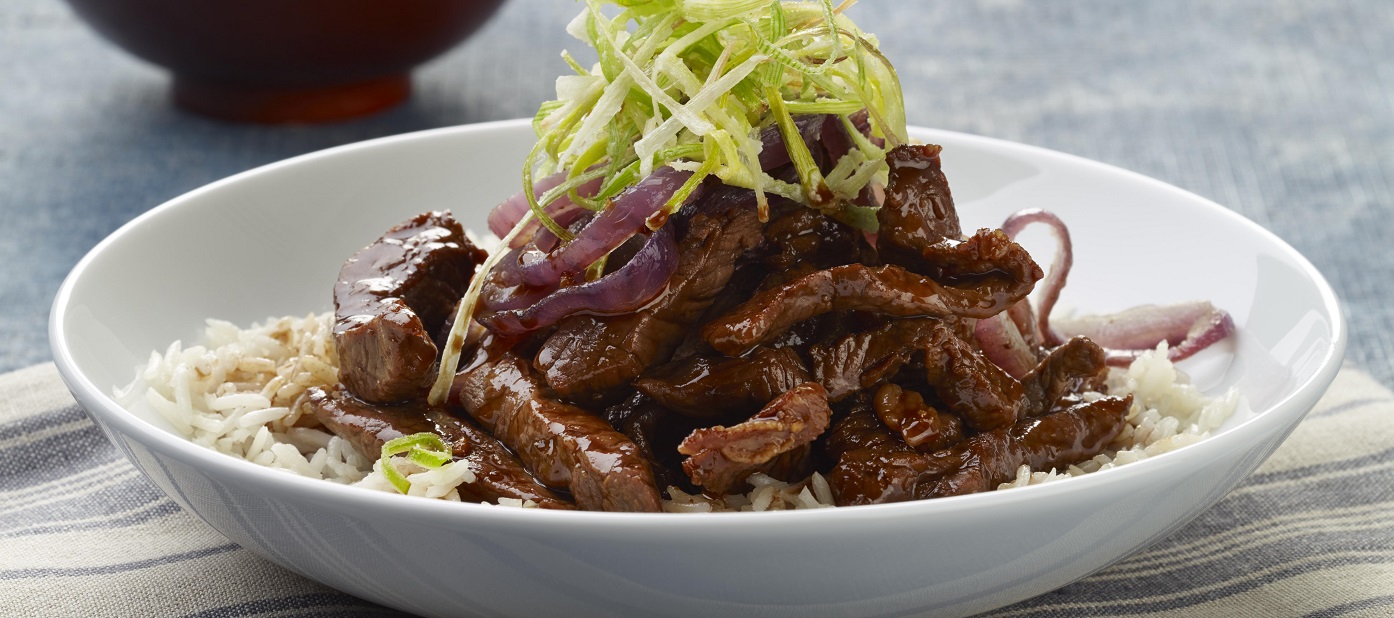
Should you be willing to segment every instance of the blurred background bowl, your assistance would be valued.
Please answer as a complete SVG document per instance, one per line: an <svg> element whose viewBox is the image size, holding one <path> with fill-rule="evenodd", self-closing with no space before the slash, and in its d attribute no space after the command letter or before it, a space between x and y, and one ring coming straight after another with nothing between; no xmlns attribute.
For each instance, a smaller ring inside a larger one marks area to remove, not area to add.
<svg viewBox="0 0 1394 618"><path fill-rule="evenodd" d="M138 57L172 71L175 103L194 112L229 120L264 123L326 122L361 116L389 108L410 96L410 70L458 44L490 18L503 0L203 0L195 3L176 0L67 0L77 13L105 38Z"/></svg>

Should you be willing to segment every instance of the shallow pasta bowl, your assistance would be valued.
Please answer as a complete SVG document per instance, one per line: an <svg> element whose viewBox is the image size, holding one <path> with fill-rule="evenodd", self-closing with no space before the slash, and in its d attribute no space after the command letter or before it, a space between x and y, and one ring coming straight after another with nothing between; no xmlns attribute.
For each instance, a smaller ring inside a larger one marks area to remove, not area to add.
<svg viewBox="0 0 1394 618"><path fill-rule="evenodd" d="M77 265L54 300L50 328L55 362L74 396L126 456L168 495L233 541L291 570L364 599L426 615L655 614L883 615L917 611L960 616L1009 604L1069 583L1156 541L1215 503L1264 460L1315 404L1338 371L1347 333L1337 300L1313 265L1269 232L1212 202L1130 172L1038 148L949 132L914 128L915 138L944 145L945 165L966 229L993 225L1024 206L1053 209L1070 225L1077 253L1064 301L1089 311L1112 311L1139 304L1206 299L1233 313L1239 336L1181 364L1208 393L1237 387L1248 404L1208 440L1116 469L1038 486L921 502L796 512L673 515L558 512L439 502L346 487L263 468L186 442L151 410L122 408L110 396L151 353L177 339L194 342L208 316L246 324L272 316L324 311L331 307L331 286L342 260L395 223L425 209L449 209L478 231L489 208L516 189L532 133L526 121L513 121L428 131L341 147L270 165L210 185L155 208L104 240ZM1050 246L1026 234L1022 240L1039 255L1049 255Z"/></svg>

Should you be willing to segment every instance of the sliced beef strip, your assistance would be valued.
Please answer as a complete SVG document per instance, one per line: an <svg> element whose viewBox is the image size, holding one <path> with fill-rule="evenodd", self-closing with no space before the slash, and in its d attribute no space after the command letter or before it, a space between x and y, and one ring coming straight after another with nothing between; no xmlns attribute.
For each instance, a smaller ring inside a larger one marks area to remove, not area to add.
<svg viewBox="0 0 1394 618"><path fill-rule="evenodd" d="M886 427L900 436L907 446L919 452L930 452L950 447L963 439L963 425L957 416L940 412L926 402L921 394L892 383L886 383L877 388L873 398L876 415Z"/></svg>
<svg viewBox="0 0 1394 618"><path fill-rule="evenodd" d="M743 418L761 409L765 404L798 385L812 380L812 376L795 350L791 348L760 348L746 356L732 359L716 355L698 355L660 367L634 382L635 388L668 408L690 417L720 421L736 416Z"/></svg>
<svg viewBox="0 0 1394 618"><path fill-rule="evenodd" d="M824 453L833 461L840 459L844 454L860 449L878 449L888 453L911 450L895 432L891 431L877 416L873 398L870 393L861 393L843 403L846 412L832 426L823 442Z"/></svg>
<svg viewBox="0 0 1394 618"><path fill-rule="evenodd" d="M678 452L689 456L682 465L694 484L701 486L708 495L721 496L742 485L752 473L766 471L789 464L779 458L809 444L827 429L832 414L822 385L810 382L795 387L771 402L750 419L730 427L718 426L696 430L679 445Z"/></svg>
<svg viewBox="0 0 1394 618"><path fill-rule="evenodd" d="M872 387L895 374L910 357L942 335L939 331L948 328L941 320L930 318L906 318L890 321L876 328L846 335L834 342L813 344L808 349L816 379L827 389L830 401L838 401L858 391Z"/></svg>
<svg viewBox="0 0 1394 618"><path fill-rule="evenodd" d="M860 395L854 399L849 412L833 427L824 443L825 454L837 463L826 476L837 504L865 504L903 501L911 499L915 481L927 465L927 456L916 452L878 418L870 395Z"/></svg>
<svg viewBox="0 0 1394 618"><path fill-rule="evenodd" d="M997 314L1028 295L1043 273L1026 252L999 230L981 230L972 238L956 245L958 251L974 255L981 265L996 264L994 268L947 285L897 266L870 267L860 264L839 266L819 271L762 292L730 313L707 324L703 330L703 338L715 349L730 356L736 356L754 346L773 338L798 322L834 310L860 310L898 316L913 316L986 318Z"/></svg>
<svg viewBox="0 0 1394 618"><path fill-rule="evenodd" d="M423 401L394 405L371 404L358 399L340 385L327 388L314 387L308 393L309 408L313 416L332 432L354 445L370 461L378 458L385 443L399 437L425 432L435 433L449 444L455 457L470 461L477 478L474 482L462 484L457 488L462 500L496 502L500 497L533 500L540 508L573 509L573 505L537 482L508 450L472 422Z"/></svg>
<svg viewBox="0 0 1394 618"><path fill-rule="evenodd" d="M1021 379L1021 383L1024 388L1024 416L1037 416L1049 412L1067 396L1086 390L1097 390L1102 388L1102 382L1107 373L1106 352L1086 337L1080 336L1071 339L1049 352L1035 368Z"/></svg>
<svg viewBox="0 0 1394 618"><path fill-rule="evenodd" d="M467 239L459 223L447 212L426 212L396 226L372 244L356 252L342 267L334 288L336 321L333 333L340 364L340 381L357 397L373 403L392 403L410 399L428 386L438 350L432 336L441 331L458 299L462 296L477 265L487 256Z"/></svg>
<svg viewBox="0 0 1394 618"><path fill-rule="evenodd" d="M830 486L838 506L882 503L956 495L989 490L1012 479L1020 465L1028 465L1037 470L1060 468L1081 462L1102 452L1122 431L1131 398L1109 398L1076 405L1048 415L1023 421L1013 426L975 435L950 448L929 454L918 453L905 447L895 448L881 444L853 449L843 453L829 475Z"/></svg>
<svg viewBox="0 0 1394 618"><path fill-rule="evenodd" d="M665 491L668 487L677 486L689 492L697 491L690 483L681 466L682 457L677 450L678 444L693 431L701 426L699 422L674 412L643 394L636 392L626 400L605 410L605 419L616 429L632 440L649 463L658 487Z"/></svg>
<svg viewBox="0 0 1394 618"><path fill-rule="evenodd" d="M974 493L993 489L1015 477L1019 466L1028 465L1034 470L1062 469L1090 458L1100 453L1121 433L1132 399L1130 395L1124 398L1110 397L1075 405L1065 410L1021 422L1015 426L977 435L948 451L939 459L953 462L953 468L948 473L931 483L919 485L914 494L920 499Z"/></svg>
<svg viewBox="0 0 1394 618"><path fill-rule="evenodd" d="M795 204L785 209L770 221L763 232L771 253L763 260L767 275L761 284L762 288L773 287L821 269L853 263L876 264L875 252L866 241L862 233L815 210Z"/></svg>
<svg viewBox="0 0 1394 618"><path fill-rule="evenodd" d="M836 400L858 390L870 388L894 375L913 354L923 350L926 381L946 407L975 431L984 431L1012 425L1022 418L1046 413L1064 394L1077 390L1084 380L1096 376L1102 369L1102 360L1096 368L1089 363L1087 343L1075 344L1055 356L1028 375L1023 385L990 361L943 322L934 319L910 318L890 322L881 327L847 336L831 346L812 346L808 352L814 360L815 374L829 390L831 399Z"/></svg>
<svg viewBox="0 0 1394 618"><path fill-rule="evenodd" d="M550 487L569 490L579 507L586 510L656 512L661 509L661 501L648 463L636 445L602 419L580 408L554 399L541 380L523 358L486 341L477 348L474 356L457 375L451 389L450 399L457 402L477 421L517 454L534 476Z"/></svg>
<svg viewBox="0 0 1394 618"><path fill-rule="evenodd" d="M974 430L989 430L1014 424L1020 419L1048 413L1063 397L1087 387L1096 387L1104 370L1103 351L1086 339L1073 340L1053 351L1019 382L988 360L947 322L928 318L905 318L891 321L877 328L848 335L830 345L814 345L809 348L815 375L828 391L830 400L837 401L857 391L875 386L890 378L916 353L924 352L926 381L946 407Z"/></svg>
<svg viewBox="0 0 1394 618"><path fill-rule="evenodd" d="M923 254L926 249L946 239L955 240L961 238L962 232L947 181L941 169L940 154L942 147L935 145L904 145L892 149L887 155L889 178L884 203L878 212L879 230L877 240L877 249L887 261L916 270L924 263Z"/></svg>
<svg viewBox="0 0 1394 618"><path fill-rule="evenodd" d="M941 329L925 349L926 379L941 400L972 429L980 432L1014 425L1022 416L1025 405L1023 387L1020 383L983 356L975 347L959 337L948 335Z"/></svg>
<svg viewBox="0 0 1394 618"><path fill-rule="evenodd" d="M536 354L535 365L555 392L566 400L586 404L614 401L616 392L651 366L668 361L689 330L730 280L736 261L742 253L761 242L761 225L753 208L742 202L720 212L699 212L688 222L686 235L679 243L679 267L670 280L667 293L643 309L632 314L614 317L574 316L565 320Z"/></svg>

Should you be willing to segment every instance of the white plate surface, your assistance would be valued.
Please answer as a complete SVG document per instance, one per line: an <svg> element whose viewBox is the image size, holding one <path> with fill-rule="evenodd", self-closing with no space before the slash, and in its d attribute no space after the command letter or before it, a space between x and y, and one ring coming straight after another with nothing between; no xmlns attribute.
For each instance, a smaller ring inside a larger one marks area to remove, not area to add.
<svg viewBox="0 0 1394 618"><path fill-rule="evenodd" d="M1318 399L1338 369L1347 337L1338 301L1312 265L1269 232L1214 203L1149 178L1060 153L964 134L915 128L914 138L945 145L943 160L966 229L998 225L1009 212L1028 207L1050 208L1070 224L1076 259L1062 302L1086 312L1111 311L1139 304L1207 299L1234 314L1240 336L1183 364L1205 390L1239 387L1250 407L1205 442L1115 470L1042 486L923 502L804 512L698 515L647 515L526 511L412 499L299 478L205 450L178 438L149 410L124 411L107 394L131 380L136 366L174 340L195 341L207 316L245 324L272 316L330 310L332 282L344 258L417 211L447 208L480 231L488 208L516 190L532 133L523 120L422 132L341 147L259 168L186 194L141 216L101 243L72 271L55 300L49 330L56 363L76 398L131 460L171 497L234 541L304 575L376 602L429 615L535 615L564 608L571 614L655 613L704 615L757 611L771 615L888 614L916 611L958 616L997 607L1062 586L1149 544L1213 504L1266 458ZM1027 232L1022 241L1044 260L1053 249L1042 233Z"/></svg>

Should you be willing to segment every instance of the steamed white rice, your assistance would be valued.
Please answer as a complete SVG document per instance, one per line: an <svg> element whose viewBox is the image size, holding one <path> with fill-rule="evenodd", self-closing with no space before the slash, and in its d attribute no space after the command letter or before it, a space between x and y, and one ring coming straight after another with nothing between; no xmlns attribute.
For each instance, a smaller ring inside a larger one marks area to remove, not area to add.
<svg viewBox="0 0 1394 618"><path fill-rule="evenodd" d="M349 442L323 429L306 410L306 392L313 387L337 383L337 359L332 339L332 313L323 314L273 319L244 330L226 321L208 319L202 344L186 348L176 341L162 354L155 352L130 386L115 393L117 400L128 406L144 401L179 434L202 446L265 466L309 477L395 493L377 461L364 458ZM458 460L434 469L426 469L401 456L393 460L411 484L409 495L459 501L458 485L476 480L468 461ZM501 505L536 506L530 501L502 500Z"/></svg>
<svg viewBox="0 0 1394 618"><path fill-rule="evenodd" d="M1207 397L1191 384L1188 376L1177 369L1167 358L1167 347L1164 341L1154 350L1145 352L1125 370L1111 370L1107 382L1108 394L1121 396L1132 394L1134 398L1124 429L1107 451L1080 464L1068 466L1065 470L1034 471L1024 465L1019 468L1015 480L999 485L999 489L1043 483L1124 465L1177 449L1204 439L1226 422L1237 409L1240 399L1237 389L1231 389L1219 397ZM1086 392L1086 398L1098 398L1104 395Z"/></svg>
<svg viewBox="0 0 1394 618"><path fill-rule="evenodd" d="M163 418L177 433L202 446L265 466L313 478L388 492L397 491L382 473L380 462L362 457L350 443L323 429L305 409L307 389L337 383L337 360L332 339L332 313L272 319L245 329L222 320L207 320L203 344L186 348L176 341L163 354L154 352L133 383L114 394L127 407L143 402ZM1034 471L1023 465L1014 479L998 489L1042 483L1123 465L1194 443L1222 425L1235 411L1239 398L1235 390L1217 398L1205 398L1166 357L1164 343L1143 355L1126 370L1114 370L1107 381L1110 394L1135 396L1125 429L1108 451L1086 462L1060 470ZM750 477L751 492L714 499L672 488L663 508L669 512L756 511L833 507L832 493L825 478L817 473L802 481L789 484L758 473ZM458 485L475 481L475 472L464 459L429 470L398 456L393 460L411 483L409 495L459 501ZM535 508L534 502L500 498L498 505Z"/></svg>

